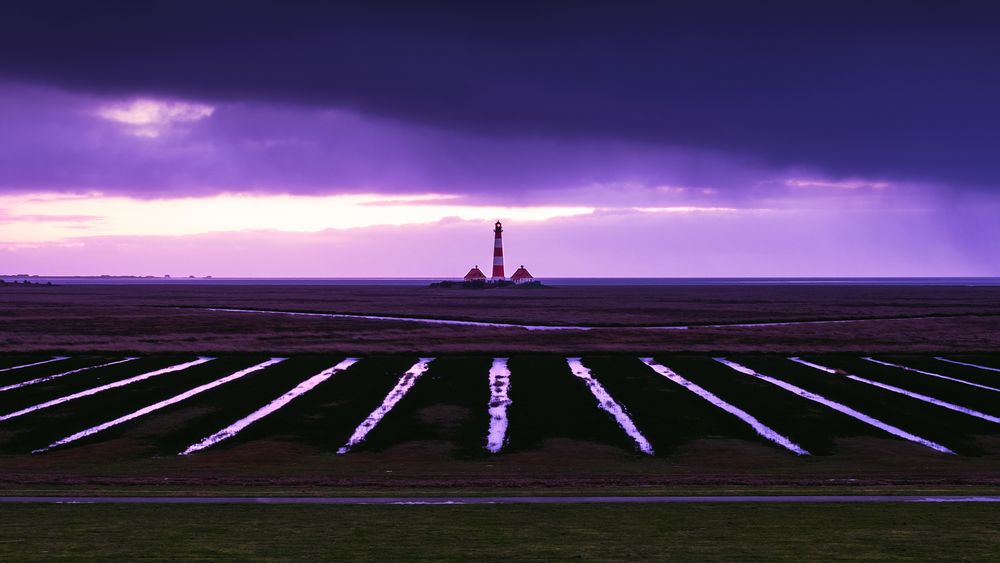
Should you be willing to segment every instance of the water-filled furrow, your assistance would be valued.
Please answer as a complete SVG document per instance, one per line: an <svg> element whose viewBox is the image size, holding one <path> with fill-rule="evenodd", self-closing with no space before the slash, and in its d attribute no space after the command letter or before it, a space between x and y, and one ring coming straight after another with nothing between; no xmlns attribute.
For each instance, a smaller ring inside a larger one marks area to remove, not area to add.
<svg viewBox="0 0 1000 563"><path fill-rule="evenodd" d="M131 384L164 374L178 371L208 362L214 359L210 357L200 357L195 360L142 374L96 387L44 402L0 416L0 422L4 421L67 402Z"/></svg>
<svg viewBox="0 0 1000 563"><path fill-rule="evenodd" d="M954 452L945 446L918 436L875 418L850 407L776 378L762 374L742 365L724 358L713 358L717 361L738 372L748 375L777 386L804 398L821 404L886 432L890 434L927 447L943 453L954 454Z"/></svg>
<svg viewBox="0 0 1000 563"><path fill-rule="evenodd" d="M26 364L18 365L0 369L0 372L4 372L9 371L37 366L64 360L69 359L69 357L58 356L47 360Z"/></svg>
<svg viewBox="0 0 1000 563"><path fill-rule="evenodd" d="M214 381L196 387L167 399L139 409L131 413L76 433L52 443L44 448L36 450L32 453L40 453L56 447L64 445L98 433L107 429L135 419L167 407L214 388L238 379L252 373L284 361L286 358L271 358L271 359L251 367L239 371Z"/></svg>
<svg viewBox="0 0 1000 563"><path fill-rule="evenodd" d="M249 415L192 445L178 455L187 455L205 449L234 436L250 425L280 409L296 398L308 392L337 373L346 369L358 361L358 358L347 358L335 365L303 381L290 390Z"/></svg>
<svg viewBox="0 0 1000 563"><path fill-rule="evenodd" d="M933 377L958 383L979 388L996 392L1000 392L1000 388L997 388L968 381L944 375L926 371L902 365L884 361L869 357L863 357L864 360L874 363L882 365Z"/></svg>
<svg viewBox="0 0 1000 563"><path fill-rule="evenodd" d="M935 357L934 359L944 362L965 366L987 371L1000 372L1000 368L985 366L977 364L953 360L942 357Z"/></svg>
<svg viewBox="0 0 1000 563"><path fill-rule="evenodd" d="M654 451L648 440L639 430L631 418L622 406L613 399L600 382L595 379L590 371L582 362L580 358L571 357L566 360L573 375L583 380L594 397L597 401L599 408L609 413L615 420L618 425L635 443L639 450L648 455L653 455Z"/></svg>
<svg viewBox="0 0 1000 563"><path fill-rule="evenodd" d="M367 435L378 423L406 394L413 386L422 374L426 372L433 358L420 358L417 363L404 373L399 380L380 405L356 428L346 443L337 450L339 454L347 453L354 447L361 443Z"/></svg>
<svg viewBox="0 0 1000 563"><path fill-rule="evenodd" d="M877 387L931 404L957 412L975 417L995 423L1000 423L1000 418L972 409L888 384L866 378L807 361L797 357L788 357L791 361L831 374L841 375L849 379Z"/></svg>
<svg viewBox="0 0 1000 563"><path fill-rule="evenodd" d="M139 358L134 357L129 357L124 359L98 365L84 367L57 374L45 376L18 383L0 387L0 392L3 392L45 382L66 376L90 370L112 366L132 361Z"/></svg>
<svg viewBox="0 0 1000 563"><path fill-rule="evenodd" d="M769 427L747 412L725 401L713 393L679 375L668 367L658 363L651 358L641 358L639 359L657 373L687 389L717 407L735 416L750 426L760 436L793 452L798 455L809 455L809 452L788 438Z"/></svg>
<svg viewBox="0 0 1000 563"><path fill-rule="evenodd" d="M489 372L490 401L488 410L490 418L486 449L492 453L500 452L506 442L506 436L508 425L507 411L511 401L509 397L510 385L510 372L507 365L507 358L495 358Z"/></svg>

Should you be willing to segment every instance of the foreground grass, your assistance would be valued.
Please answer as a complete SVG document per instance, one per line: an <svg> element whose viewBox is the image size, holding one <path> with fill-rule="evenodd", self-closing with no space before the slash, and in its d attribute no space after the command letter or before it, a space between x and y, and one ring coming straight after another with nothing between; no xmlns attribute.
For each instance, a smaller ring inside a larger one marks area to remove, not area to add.
<svg viewBox="0 0 1000 563"><path fill-rule="evenodd" d="M873 485L869 486L847 485L802 486L796 485L692 485L650 486L596 485L585 487L550 487L530 486L497 488L466 486L434 487L372 487L360 486L338 487L310 486L230 486L208 485L193 486L173 485L120 485L91 484L87 485L30 485L0 486L0 497L27 496L99 496L187 497L467 497L502 496L506 497L543 496L706 496L729 495L741 496L804 495L822 496L826 495L969 496L1000 496L1000 487L992 486Z"/></svg>
<svg viewBox="0 0 1000 563"><path fill-rule="evenodd" d="M0 521L0 560L81 559L94 560L208 558L241 560L332 559L374 560L423 559L540 559L809 560L856 559L931 560L993 560L1000 547L1000 511L989 505L671 505L447 506L159 506L31 505L3 506Z"/></svg>

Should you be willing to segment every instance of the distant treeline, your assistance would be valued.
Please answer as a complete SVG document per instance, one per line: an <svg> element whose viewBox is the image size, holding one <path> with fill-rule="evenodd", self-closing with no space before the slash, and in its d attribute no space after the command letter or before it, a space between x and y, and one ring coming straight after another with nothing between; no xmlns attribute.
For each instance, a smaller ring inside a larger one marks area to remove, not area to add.
<svg viewBox="0 0 1000 563"><path fill-rule="evenodd" d="M31 282L26 280L22 281L10 281L0 280L0 287L7 286L50 286L54 285L50 282Z"/></svg>

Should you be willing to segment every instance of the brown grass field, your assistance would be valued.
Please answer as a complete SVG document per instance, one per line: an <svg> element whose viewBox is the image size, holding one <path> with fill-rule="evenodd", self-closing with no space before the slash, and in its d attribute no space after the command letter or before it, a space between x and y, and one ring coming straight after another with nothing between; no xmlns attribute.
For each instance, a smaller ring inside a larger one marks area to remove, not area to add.
<svg viewBox="0 0 1000 563"><path fill-rule="evenodd" d="M849 352L1000 352L1000 287L884 286L613 286L481 291L371 286L68 285L64 286L7 286L0 289L0 352L224 353L228 352L309 353L490 353ZM729 327L663 331L612 328L587 331L531 331L515 328L440 326L400 322L214 312L195 307L218 307L409 316L521 323L606 326L681 325L837 319L880 319L860 322L759 327Z"/></svg>
<svg viewBox="0 0 1000 563"><path fill-rule="evenodd" d="M464 291L409 287L345 286L215 286L211 285L67 286L8 286L0 289L0 351L6 354L163 353L426 355L499 354L782 353L995 353L1000 351L1000 287L806 286L555 287L535 290ZM127 436L37 456L10 453L0 457L4 488L9 491L123 487L165 490L255 486L255 490L300 491L432 490L451 489L665 491L687 488L766 487L852 487L995 488L1000 485L997 454L944 458L891 439L845 436L837 441L837 455L800 459L764 445L722 437L694 440L666 457L648 458L592 442L548 441L537 449L515 452L496 458L461 459L450 455L448 442L408 442L377 451L340 456L276 436L187 458L144 455ZM588 331L531 331L515 328L456 327L382 321L213 312L198 307L221 307L408 316L541 324L582 324L609 327ZM860 322L752 327L698 328L704 324L819 320L872 319ZM676 325L693 325L690 330L666 331L615 328L624 325ZM976 438L985 452L1000 451L994 434ZM146 425L169 425L169 416L138 425L140 436Z"/></svg>

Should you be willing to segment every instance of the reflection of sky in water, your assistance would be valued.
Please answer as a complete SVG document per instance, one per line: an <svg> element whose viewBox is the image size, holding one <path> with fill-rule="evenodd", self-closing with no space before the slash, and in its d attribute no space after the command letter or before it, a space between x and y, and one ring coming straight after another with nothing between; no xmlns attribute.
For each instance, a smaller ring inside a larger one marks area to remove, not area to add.
<svg viewBox="0 0 1000 563"><path fill-rule="evenodd" d="M64 445L150 413L182 401L210 389L214 388L270 366L284 361L284 358L273 358L264 362L237 372L209 383L198 386L175 396L148 406L108 422L89 428L57 441L44 448L32 452L39 453L58 446Z"/></svg>
<svg viewBox="0 0 1000 563"><path fill-rule="evenodd" d="M860 412L852 408L791 384L757 372L747 367L723 358L715 358L715 360L739 372L765 381L802 397L821 404L901 438L920 444L943 453L954 454L950 449L942 445L915 435Z"/></svg>
<svg viewBox="0 0 1000 563"><path fill-rule="evenodd" d="M490 417L487 445L487 450L493 453L498 453L505 443L508 424L507 409L511 402L509 398L510 382L510 372L507 366L507 358L495 358L489 372L490 401L488 410Z"/></svg>
<svg viewBox="0 0 1000 563"><path fill-rule="evenodd" d="M996 388L972 382L935 373L917 369L868 357L863 357L864 360L890 367L904 370L950 381L992 391L1000 392L1000 388Z"/></svg>
<svg viewBox="0 0 1000 563"><path fill-rule="evenodd" d="M652 446L639 430L621 405L616 402L605 389L592 375L589 369L583 365L580 358L566 358L573 375L583 380L597 401L600 408L612 415L616 422L635 443L642 452L650 455L654 453Z"/></svg>
<svg viewBox="0 0 1000 563"><path fill-rule="evenodd" d="M45 376L22 382L5 386L0 388L0 392L11 390L48 381L65 376L86 371L110 366L132 361L139 358L131 357L116 361L93 366L84 367L57 374ZM48 360L52 362L57 360Z"/></svg>
<svg viewBox="0 0 1000 563"><path fill-rule="evenodd" d="M856 381L881 388L892 392L900 394L925 402L995 423L1000 423L1000 418L925 395L906 390L895 386L840 371L795 357L787 358L797 363L823 371L828 373L842 375L847 378Z"/></svg>
<svg viewBox="0 0 1000 563"><path fill-rule="evenodd" d="M644 363L659 374L684 387L721 409L739 418L753 428L758 435L787 449L799 455L809 455L809 452L800 447L789 439L770 428L745 411L723 400L709 391L684 378L666 366L657 363L651 358L641 358Z"/></svg>
<svg viewBox="0 0 1000 563"><path fill-rule="evenodd" d="M1000 372L1000 368L991 367L970 363L953 360L941 357L935 357L935 359L941 361L950 363L989 371Z"/></svg>
<svg viewBox="0 0 1000 563"><path fill-rule="evenodd" d="M27 364L18 365L10 367L0 369L0 372L8 371L31 367L64 360L69 358L60 356L51 359Z"/></svg>
<svg viewBox="0 0 1000 563"><path fill-rule="evenodd" d="M405 395L412 387L420 376L427 370L433 358L420 358L400 379L394 387L387 395L380 406L367 417L355 430L345 445L339 449L338 453L347 453L350 449L363 441L366 436L377 424Z"/></svg>
<svg viewBox="0 0 1000 563"><path fill-rule="evenodd" d="M0 416L0 422L80 398L90 396L108 390L124 386L160 375L178 371L208 362L214 359L209 357L200 357L195 360L117 381L82 391L66 396L55 399Z"/></svg>
<svg viewBox="0 0 1000 563"><path fill-rule="evenodd" d="M359 360L355 358L347 358L336 365L321 372L300 383L291 390L244 418L191 446L179 454L186 455L204 449L232 437L251 424L280 409L294 399L306 393L338 372L346 369Z"/></svg>

